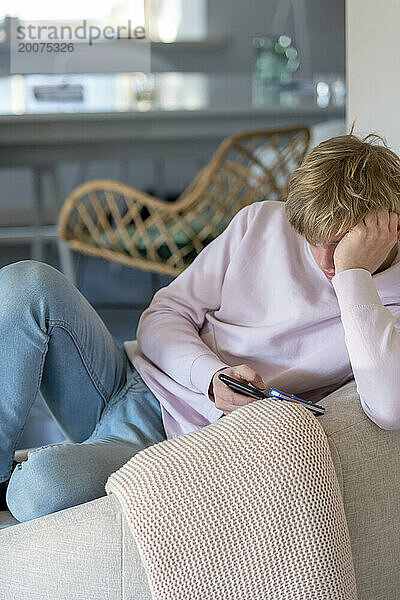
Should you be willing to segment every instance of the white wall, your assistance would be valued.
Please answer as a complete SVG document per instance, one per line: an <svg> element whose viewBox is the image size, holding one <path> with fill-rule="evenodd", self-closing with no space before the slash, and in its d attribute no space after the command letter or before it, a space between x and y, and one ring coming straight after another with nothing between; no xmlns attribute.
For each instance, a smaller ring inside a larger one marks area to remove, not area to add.
<svg viewBox="0 0 400 600"><path fill-rule="evenodd" d="M376 133L384 136L393 150L400 154L400 0L346 0L347 102L347 125L349 130L353 121L356 120L355 132L359 134Z"/></svg>

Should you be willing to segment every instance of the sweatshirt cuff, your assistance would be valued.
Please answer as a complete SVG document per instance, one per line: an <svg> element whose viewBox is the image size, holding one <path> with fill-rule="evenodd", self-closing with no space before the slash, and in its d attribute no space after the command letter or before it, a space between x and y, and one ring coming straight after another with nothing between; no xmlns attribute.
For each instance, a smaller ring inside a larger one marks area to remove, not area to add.
<svg viewBox="0 0 400 600"><path fill-rule="evenodd" d="M195 358L191 366L190 375L190 380L193 387L202 393L208 398L208 389L212 378L216 371L230 366L221 361L213 354L204 354Z"/></svg>
<svg viewBox="0 0 400 600"><path fill-rule="evenodd" d="M374 283L370 272L365 269L357 268L345 270L337 274L332 278L332 282L339 304L341 310L357 305L361 305L382 304L381 300Z"/></svg>

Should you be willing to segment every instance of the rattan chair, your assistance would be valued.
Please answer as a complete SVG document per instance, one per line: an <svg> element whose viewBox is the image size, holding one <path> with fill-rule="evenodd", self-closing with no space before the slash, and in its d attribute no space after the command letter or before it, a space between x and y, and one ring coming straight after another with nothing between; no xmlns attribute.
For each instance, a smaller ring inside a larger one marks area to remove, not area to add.
<svg viewBox="0 0 400 600"><path fill-rule="evenodd" d="M306 126L285 129L247 132L229 137L220 145L210 163L198 173L196 177L174 203L165 202L127 185L111 180L93 180L78 186L65 201L59 217L58 228L59 235L72 249L82 253L107 259L155 273L177 276L192 262L202 249L222 232L236 213L245 206L257 201L270 200L285 200L289 175L301 162L307 150L309 141L309 130Z"/></svg>

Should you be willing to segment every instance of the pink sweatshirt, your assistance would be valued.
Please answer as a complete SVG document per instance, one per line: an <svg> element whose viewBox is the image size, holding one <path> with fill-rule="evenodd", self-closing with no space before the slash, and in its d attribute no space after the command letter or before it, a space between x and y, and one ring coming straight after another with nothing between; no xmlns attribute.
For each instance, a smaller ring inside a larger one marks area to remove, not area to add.
<svg viewBox="0 0 400 600"><path fill-rule="evenodd" d="M169 438L206 426L224 415L208 397L208 388L213 375L218 369L246 363L261 375L265 384L316 402L354 376L363 409L370 419L383 429L400 429L400 251L389 268L373 276L365 269L352 269L336 274L330 283L315 262L305 238L296 233L287 220L283 203L263 200L240 210L222 234L205 247L192 263L168 285L155 293L152 301L139 320L136 339L124 343L129 358L161 404L164 427Z"/></svg>

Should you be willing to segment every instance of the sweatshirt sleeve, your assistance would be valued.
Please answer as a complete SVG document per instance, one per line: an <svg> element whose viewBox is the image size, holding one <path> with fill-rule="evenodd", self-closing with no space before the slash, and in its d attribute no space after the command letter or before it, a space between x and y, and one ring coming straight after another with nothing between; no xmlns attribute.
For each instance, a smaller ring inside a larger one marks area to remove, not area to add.
<svg viewBox="0 0 400 600"><path fill-rule="evenodd" d="M363 410L369 418L381 428L387 430L400 429L400 344L399 321L382 303L370 273L364 269L350 269L341 272L333 277L332 282L339 303L346 344Z"/></svg>
<svg viewBox="0 0 400 600"><path fill-rule="evenodd" d="M199 332L203 325L206 313L218 309L221 303L221 291L226 271L246 232L254 204L241 209L233 218L223 232L203 249L191 264L168 285L156 292L148 308L144 310L139 320L136 337L140 349L154 364L173 379L187 388L201 392L208 398L208 388L212 377L216 371L228 366L200 339Z"/></svg>

